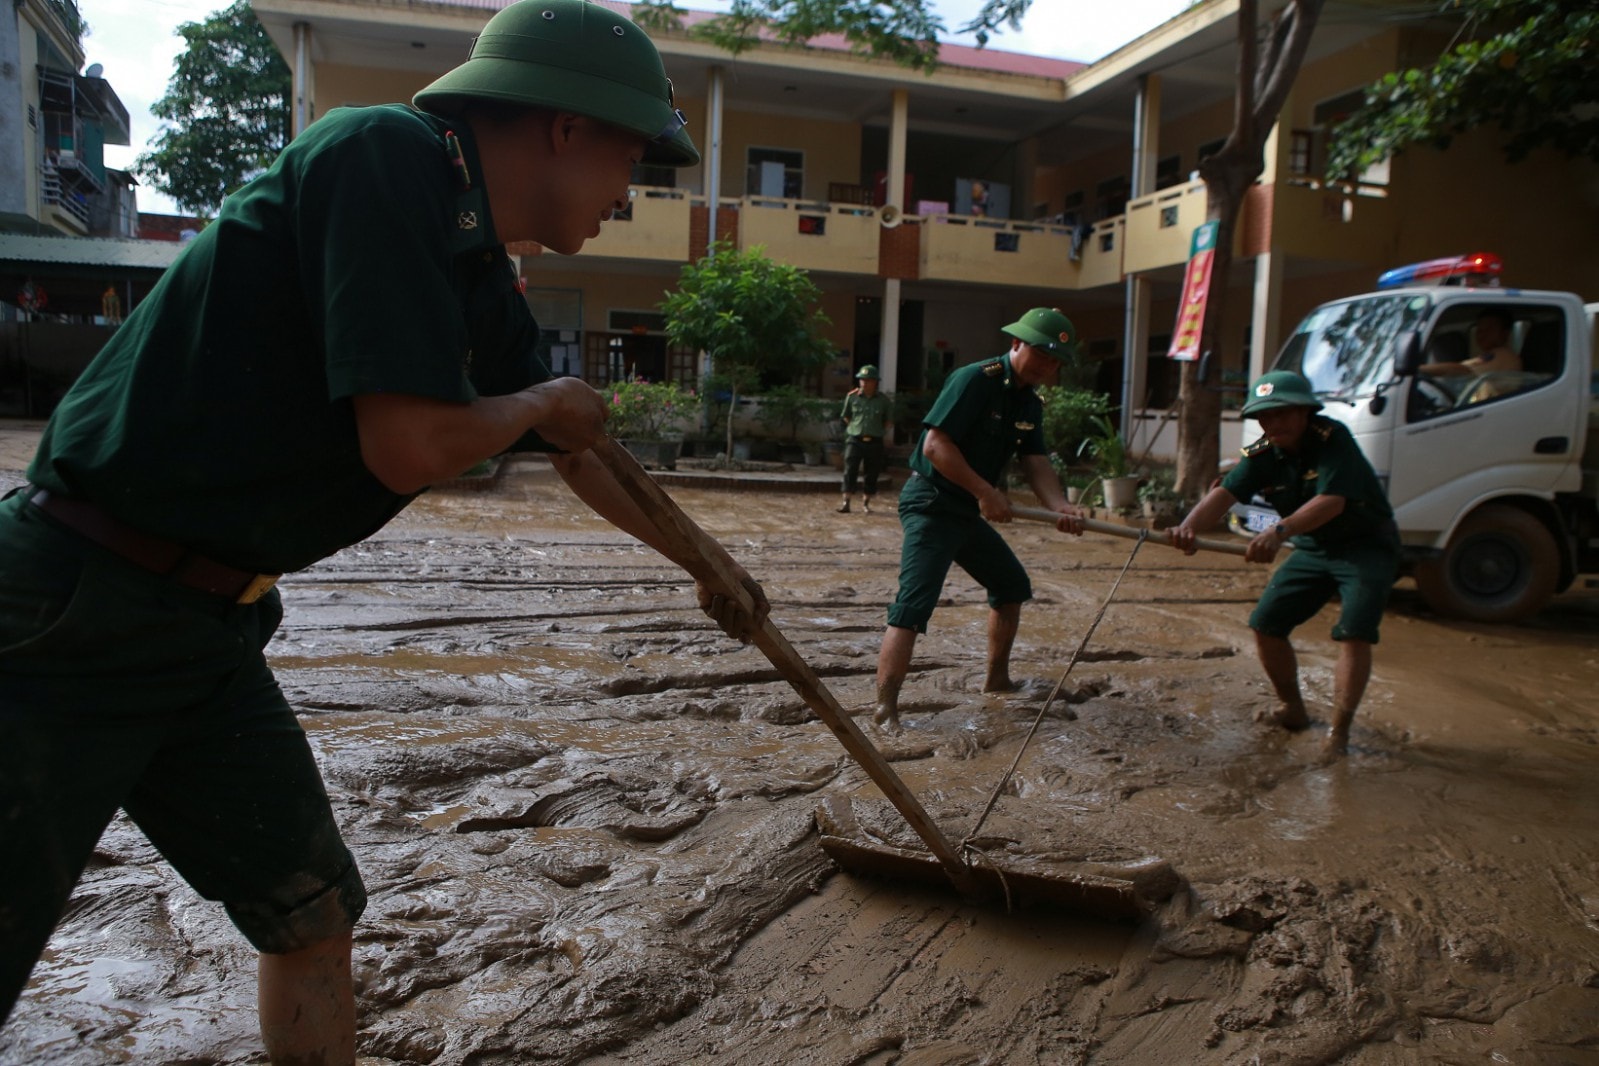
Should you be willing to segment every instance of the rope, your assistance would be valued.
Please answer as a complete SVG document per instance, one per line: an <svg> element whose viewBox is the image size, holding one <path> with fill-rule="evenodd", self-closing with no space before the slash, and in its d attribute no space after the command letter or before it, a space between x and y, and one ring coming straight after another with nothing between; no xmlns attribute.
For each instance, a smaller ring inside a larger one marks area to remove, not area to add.
<svg viewBox="0 0 1599 1066"><path fill-rule="evenodd" d="M1034 720L1013 761L996 786L973 827L961 841L960 846L964 856L968 851L982 857L982 852L972 842L977 835L1020 762L1046 713L1064 687L1065 682L1114 598L1121 582L1130 568L1139 550L1148 537L1148 529L1140 529L1138 537L1122 569L1092 622L1074 651L1067 665Z"/></svg>

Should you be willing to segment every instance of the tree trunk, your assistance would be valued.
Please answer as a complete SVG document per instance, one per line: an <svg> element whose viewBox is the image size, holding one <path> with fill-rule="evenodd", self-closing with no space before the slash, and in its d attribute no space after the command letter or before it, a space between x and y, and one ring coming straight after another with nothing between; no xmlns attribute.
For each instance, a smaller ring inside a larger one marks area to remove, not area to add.
<svg viewBox="0 0 1599 1066"><path fill-rule="evenodd" d="M1248 159L1225 163L1226 175L1207 176L1207 219L1216 221L1218 225L1210 271L1210 282L1199 348L1203 359L1183 364L1180 378L1177 469L1175 487L1181 499L1196 501L1208 491L1219 467L1221 394L1215 387L1219 376L1219 357L1204 357L1209 353L1216 353L1229 295L1228 277L1233 259L1233 244L1242 200L1259 169L1251 173ZM1206 381L1200 381L1200 369L1207 368Z"/></svg>
<svg viewBox="0 0 1599 1066"><path fill-rule="evenodd" d="M1244 197L1265 169L1264 146L1299 69L1325 0L1291 0L1277 15L1264 39L1257 32L1257 0L1239 0L1237 84L1234 127L1221 151L1202 162L1199 168L1207 186L1207 219L1218 222L1205 315L1201 328L1200 361L1186 363L1181 371L1176 490L1183 499L1193 501L1203 496L1216 476L1219 464L1220 394L1216 389L1221 354L1218 349L1229 292L1228 283L1238 218ZM1267 345L1272 338L1255 337L1255 346ZM1206 381L1200 382L1200 368L1209 365Z"/></svg>

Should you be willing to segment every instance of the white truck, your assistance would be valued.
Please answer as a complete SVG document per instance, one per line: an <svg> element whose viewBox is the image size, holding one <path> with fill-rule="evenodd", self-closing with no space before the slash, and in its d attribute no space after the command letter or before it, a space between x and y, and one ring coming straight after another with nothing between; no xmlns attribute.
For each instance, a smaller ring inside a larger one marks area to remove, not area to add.
<svg viewBox="0 0 1599 1066"><path fill-rule="evenodd" d="M1377 290L1319 306L1298 325L1271 368L1299 371L1309 379L1327 415L1346 424L1387 488L1404 545L1404 573L1412 574L1425 601L1442 614L1479 621L1506 622L1529 616L1583 575L1599 574L1599 378L1595 371L1595 304L1586 304L1575 294L1499 287L1499 259L1481 254L1426 262L1383 274ZM1467 354L1477 319L1499 317L1523 366L1516 372L1449 374L1429 369ZM1234 528L1264 529L1276 516L1256 501L1234 508Z"/></svg>

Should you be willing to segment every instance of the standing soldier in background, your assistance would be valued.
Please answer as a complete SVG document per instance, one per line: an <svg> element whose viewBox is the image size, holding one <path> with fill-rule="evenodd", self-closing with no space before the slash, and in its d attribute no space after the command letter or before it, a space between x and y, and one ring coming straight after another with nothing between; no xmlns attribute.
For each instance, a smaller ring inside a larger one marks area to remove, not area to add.
<svg viewBox="0 0 1599 1066"><path fill-rule="evenodd" d="M850 499L856 488L858 475L864 465L863 511L869 514L871 501L877 490L879 478L886 464L886 449L885 436L890 426L888 397L879 392L879 377L876 365L867 364L855 374L861 384L846 396L840 415L845 424L845 465L839 513L850 513Z"/></svg>

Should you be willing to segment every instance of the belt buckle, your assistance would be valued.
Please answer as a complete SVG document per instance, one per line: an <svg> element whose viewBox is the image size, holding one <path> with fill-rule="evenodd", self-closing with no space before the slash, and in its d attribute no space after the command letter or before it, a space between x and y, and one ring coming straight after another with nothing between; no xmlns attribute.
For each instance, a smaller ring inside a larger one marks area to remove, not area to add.
<svg viewBox="0 0 1599 1066"><path fill-rule="evenodd" d="M269 574L256 574L246 585L236 598L235 603L239 605L248 605L256 602L269 591L273 588L281 575Z"/></svg>

